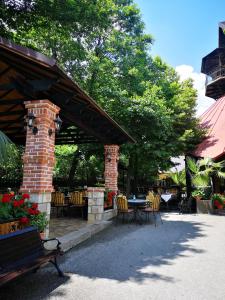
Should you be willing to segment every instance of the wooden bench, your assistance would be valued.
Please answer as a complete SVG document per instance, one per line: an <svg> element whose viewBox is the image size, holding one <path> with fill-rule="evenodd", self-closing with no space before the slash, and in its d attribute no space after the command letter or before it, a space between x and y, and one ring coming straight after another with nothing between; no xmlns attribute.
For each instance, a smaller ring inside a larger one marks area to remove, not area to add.
<svg viewBox="0 0 225 300"><path fill-rule="evenodd" d="M63 276L62 272L59 268L57 262L57 256L62 254L60 247L60 242L56 239L41 240L38 232L35 227L28 227L28 228L4 235L0 236L0 286L25 273L32 271L36 271L43 265L50 262L56 267L59 276ZM52 243L56 242L56 247L52 250L45 250L44 244L50 241Z"/></svg>

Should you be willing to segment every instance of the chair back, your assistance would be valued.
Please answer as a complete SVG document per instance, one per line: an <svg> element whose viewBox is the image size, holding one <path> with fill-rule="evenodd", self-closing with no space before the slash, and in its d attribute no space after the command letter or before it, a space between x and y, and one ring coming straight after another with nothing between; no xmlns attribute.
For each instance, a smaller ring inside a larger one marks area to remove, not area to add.
<svg viewBox="0 0 225 300"><path fill-rule="evenodd" d="M153 202L154 201L154 197L155 197L153 193L154 192L149 192L147 196L146 195L146 200L149 200L149 202Z"/></svg>
<svg viewBox="0 0 225 300"><path fill-rule="evenodd" d="M156 195L155 194L154 199L152 202L152 209L155 211L159 211L160 207L160 195Z"/></svg>
<svg viewBox="0 0 225 300"><path fill-rule="evenodd" d="M58 192L54 192L53 191L52 196L51 202L53 206L57 206L64 205L65 203L65 197L63 193L61 192L56 191Z"/></svg>
<svg viewBox="0 0 225 300"><path fill-rule="evenodd" d="M118 211L124 211L122 212L127 211L128 211L128 202L126 196L120 195L118 195L117 200L117 207Z"/></svg>
<svg viewBox="0 0 225 300"><path fill-rule="evenodd" d="M70 196L70 203L73 205L82 205L84 204L83 197L83 193L78 191L75 191L71 193Z"/></svg>

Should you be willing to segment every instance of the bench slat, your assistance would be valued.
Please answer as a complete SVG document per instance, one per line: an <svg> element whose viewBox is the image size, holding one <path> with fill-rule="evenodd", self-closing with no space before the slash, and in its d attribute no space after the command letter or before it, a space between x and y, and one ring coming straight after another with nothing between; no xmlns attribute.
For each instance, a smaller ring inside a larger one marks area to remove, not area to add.
<svg viewBox="0 0 225 300"><path fill-rule="evenodd" d="M11 265L16 262L19 261L25 257L29 257L33 255L36 257L43 255L44 250L38 233L36 229L35 228L31 231L25 232L22 230L16 234L15 235L16 231L12 234L11 238L6 237L5 239L0 239L0 265L3 269L7 267L7 265Z"/></svg>
<svg viewBox="0 0 225 300"><path fill-rule="evenodd" d="M59 245L58 245L56 250L48 251L44 249L43 244L41 240L38 232L35 227L25 228L25 229L4 235L0 236L0 286L13 279L23 274L39 267L51 261L55 266L58 272L59 276L63 276L63 272L59 269L56 258L61 253Z"/></svg>

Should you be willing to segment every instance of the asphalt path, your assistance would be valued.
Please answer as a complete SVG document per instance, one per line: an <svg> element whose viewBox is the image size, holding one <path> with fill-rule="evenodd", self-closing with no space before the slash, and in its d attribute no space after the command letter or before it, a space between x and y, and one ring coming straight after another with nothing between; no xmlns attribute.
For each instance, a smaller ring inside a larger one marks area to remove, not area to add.
<svg viewBox="0 0 225 300"><path fill-rule="evenodd" d="M26 275L6 285L0 289L0 300L7 300L66 299L71 300L146 300L150 299L169 300L173 299L204 300L225 300L225 217L208 215L179 215L175 213L163 214L163 225L159 221L157 228L152 224L144 225L124 224L114 225L86 242L66 253L61 259L61 267L65 273L65 278L58 278L54 268L50 266L43 268L35 274Z"/></svg>

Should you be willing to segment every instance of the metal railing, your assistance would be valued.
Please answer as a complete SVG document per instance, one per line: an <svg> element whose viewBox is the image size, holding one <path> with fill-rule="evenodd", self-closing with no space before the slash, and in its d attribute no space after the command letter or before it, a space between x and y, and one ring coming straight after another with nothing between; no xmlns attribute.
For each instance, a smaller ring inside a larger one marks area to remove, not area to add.
<svg viewBox="0 0 225 300"><path fill-rule="evenodd" d="M214 69L215 70L206 76L206 80L205 84L206 86L219 78L224 77L225 77L225 67L216 67L218 68Z"/></svg>

